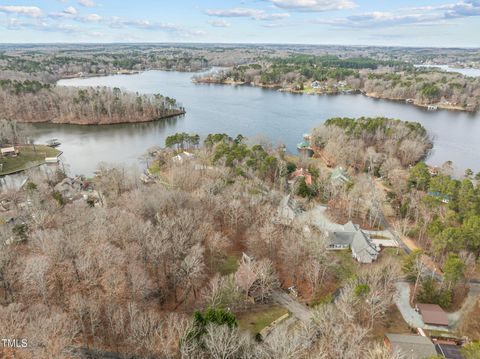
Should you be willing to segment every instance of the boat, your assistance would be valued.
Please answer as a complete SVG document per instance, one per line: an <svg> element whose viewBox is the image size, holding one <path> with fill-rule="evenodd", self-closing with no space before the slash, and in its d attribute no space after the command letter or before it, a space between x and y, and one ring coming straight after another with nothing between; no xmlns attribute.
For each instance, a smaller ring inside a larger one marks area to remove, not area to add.
<svg viewBox="0 0 480 359"><path fill-rule="evenodd" d="M57 147L61 145L61 142L57 139L52 139L47 141L47 146L52 147Z"/></svg>

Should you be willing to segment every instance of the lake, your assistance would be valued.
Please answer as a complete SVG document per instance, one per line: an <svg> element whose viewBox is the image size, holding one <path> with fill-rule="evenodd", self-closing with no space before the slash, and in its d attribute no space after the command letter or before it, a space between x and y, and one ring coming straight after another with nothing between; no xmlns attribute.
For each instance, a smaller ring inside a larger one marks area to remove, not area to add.
<svg viewBox="0 0 480 359"><path fill-rule="evenodd" d="M110 86L141 93L157 93L176 98L186 109L187 113L183 116L149 123L101 126L88 126L45 124L34 124L34 137L39 144L55 137L62 141L60 148L71 173L91 175L99 162L118 164L140 164L139 159L151 146L163 146L166 137L177 132L197 133L204 136L210 133L225 132L232 136L239 135L267 137L273 144L284 143L291 152L296 152L296 143L300 142L302 135L329 118L339 116L357 117L364 116L384 116L423 123L434 138L434 148L427 162L437 166L448 160L453 160L459 171L469 168L480 172L480 115L445 110L429 111L404 103L373 99L360 95L298 95L247 86L237 86L191 83L192 73L157 71L149 71L133 75L116 75L103 77L61 80L58 85L69 86Z"/></svg>
<svg viewBox="0 0 480 359"><path fill-rule="evenodd" d="M450 72L455 72L470 77L480 77L480 69L476 68L459 68L451 67L448 65L415 65L416 67L437 68L443 71Z"/></svg>

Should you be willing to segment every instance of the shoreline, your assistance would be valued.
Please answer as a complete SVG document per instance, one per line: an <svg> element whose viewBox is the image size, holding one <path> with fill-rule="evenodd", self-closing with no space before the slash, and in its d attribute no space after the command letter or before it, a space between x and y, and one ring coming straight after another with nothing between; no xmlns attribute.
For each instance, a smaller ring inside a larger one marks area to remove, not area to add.
<svg viewBox="0 0 480 359"><path fill-rule="evenodd" d="M22 166L8 171L0 171L0 177L3 177L13 175L24 172L33 168L34 168L49 164L46 160L47 156L43 159L40 159L35 161L27 162ZM52 152L53 150L56 152L54 156L50 156L52 157L56 157L58 159L63 153L63 151L57 150L59 149L52 148ZM33 145L19 145L18 148L26 148L34 147ZM34 145L41 148L43 147L47 147L49 146L43 145Z"/></svg>
<svg viewBox="0 0 480 359"><path fill-rule="evenodd" d="M368 98L386 100L398 102L402 102L408 105L412 105L420 108L427 109L431 106L437 107L434 111L440 109L442 110L457 111L469 113L477 113L479 110L469 110L469 109L451 104L439 103L430 104L415 102L407 102L408 99L398 98L393 98L385 97L376 93L367 93L361 90L329 91L314 90L307 92L304 90L297 90L289 88L284 88L279 85L269 85L255 84L237 81L225 81L205 80L207 81L199 80L191 80L196 84L206 84L208 85L213 84L222 85L245 86L255 87L272 90L276 89L278 92L282 92L301 95L331 95L354 94L360 94Z"/></svg>
<svg viewBox="0 0 480 359"><path fill-rule="evenodd" d="M107 123L103 122L95 123L85 123L74 121L76 122L64 122L47 120L43 121L29 121L15 120L19 123L26 124L55 124L64 125L87 126L103 126L118 125L133 124L137 124L153 122L160 121L162 120L179 116L184 116L187 112L184 110L178 110L177 112L164 115L160 117L138 121L126 121Z"/></svg>

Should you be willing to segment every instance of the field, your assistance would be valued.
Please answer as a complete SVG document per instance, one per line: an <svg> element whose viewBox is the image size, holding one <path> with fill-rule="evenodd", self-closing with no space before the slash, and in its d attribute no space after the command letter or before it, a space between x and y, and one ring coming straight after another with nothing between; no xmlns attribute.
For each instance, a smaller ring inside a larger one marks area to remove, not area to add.
<svg viewBox="0 0 480 359"><path fill-rule="evenodd" d="M5 175L14 173L22 171L45 163L45 157L56 157L62 153L58 150L44 145L31 145L27 146L18 146L15 148L19 150L19 154L15 157L1 157L0 162L2 165L0 171L0 175Z"/></svg>

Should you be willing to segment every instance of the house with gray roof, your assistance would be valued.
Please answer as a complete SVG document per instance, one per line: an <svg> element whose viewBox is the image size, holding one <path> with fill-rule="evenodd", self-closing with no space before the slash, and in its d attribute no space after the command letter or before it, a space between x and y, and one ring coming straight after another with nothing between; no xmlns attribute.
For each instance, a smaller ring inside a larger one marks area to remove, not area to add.
<svg viewBox="0 0 480 359"><path fill-rule="evenodd" d="M437 352L434 345L429 338L423 336L417 335L391 334L386 334L384 340L385 344L390 352L400 354L403 358L408 359L422 359L436 356Z"/></svg>
<svg viewBox="0 0 480 359"><path fill-rule="evenodd" d="M329 238L330 241L328 249L335 250L350 249L354 258L361 263L372 263L377 259L380 249L372 240L368 234L362 230L361 230L359 226L354 224L351 221L343 226L343 231L338 231L330 233Z"/></svg>

